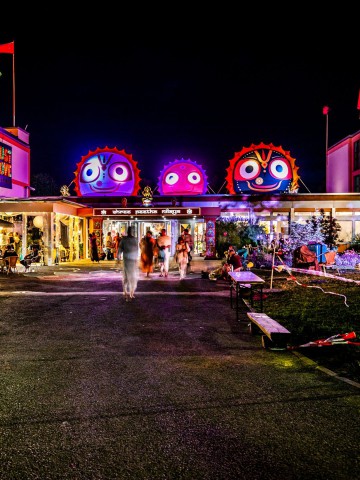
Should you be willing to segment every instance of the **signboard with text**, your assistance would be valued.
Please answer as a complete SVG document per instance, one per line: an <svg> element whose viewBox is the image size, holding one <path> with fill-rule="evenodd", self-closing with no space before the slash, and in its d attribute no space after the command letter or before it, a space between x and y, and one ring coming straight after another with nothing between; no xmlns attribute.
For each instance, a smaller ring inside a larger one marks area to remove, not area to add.
<svg viewBox="0 0 360 480"><path fill-rule="evenodd" d="M0 142L0 187L12 189L12 147L9 146Z"/></svg>
<svg viewBox="0 0 360 480"><path fill-rule="evenodd" d="M174 207L163 207L159 208L155 207L150 207L144 208L138 207L140 208L97 208L93 209L93 215L96 216L108 217L112 216L121 217L175 217L183 217L196 216L201 214L201 208L186 207L188 208Z"/></svg>

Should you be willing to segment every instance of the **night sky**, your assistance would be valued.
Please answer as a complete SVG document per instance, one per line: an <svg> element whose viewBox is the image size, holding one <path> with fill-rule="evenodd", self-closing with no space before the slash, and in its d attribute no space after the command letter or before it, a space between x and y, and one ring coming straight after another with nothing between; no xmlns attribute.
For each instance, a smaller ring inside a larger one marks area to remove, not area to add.
<svg viewBox="0 0 360 480"><path fill-rule="evenodd" d="M223 187L230 158L244 147L263 142L280 146L296 159L300 177L300 193L325 191L326 118L321 111L326 104L330 107L328 137L329 146L360 129L359 112L357 108L360 80L357 42L342 36L342 46L325 35L310 36L306 31L306 41L291 28L282 29L275 38L273 23L249 26L246 31L223 23L223 17L201 26L194 21L181 24L149 22L146 28L133 18L113 20L111 14L101 21L101 14L94 12L92 19L64 24L60 18L53 26L39 19L31 21L25 31L19 26L0 30L0 45L15 40L16 126L26 128L30 134L31 160L31 173L48 173L60 186L72 183L76 166L84 155L98 147L116 147L132 155L141 171L142 185L148 184L155 189L162 166L178 158L193 159L205 169L210 187L216 192L227 193ZM0 126L12 126L12 55L0 54Z"/></svg>

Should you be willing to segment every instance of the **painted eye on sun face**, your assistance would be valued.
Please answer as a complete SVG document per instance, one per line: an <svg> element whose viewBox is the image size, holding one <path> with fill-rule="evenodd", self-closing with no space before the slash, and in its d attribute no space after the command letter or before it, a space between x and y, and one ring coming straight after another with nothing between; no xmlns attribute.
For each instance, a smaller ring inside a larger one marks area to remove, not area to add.
<svg viewBox="0 0 360 480"><path fill-rule="evenodd" d="M283 180L286 179L290 179L292 174L290 168L288 164L285 160L281 159L275 159L270 162L269 167L269 171L270 173L274 178Z"/></svg>
<svg viewBox="0 0 360 480"><path fill-rule="evenodd" d="M244 181L248 180L252 180L258 176L260 172L260 165L258 161L253 159L247 159L240 161L237 167L235 177L236 180L240 180Z"/></svg>
<svg viewBox="0 0 360 480"><path fill-rule="evenodd" d="M118 182L122 182L127 181L132 179L132 173L127 164L119 162L118 162L111 164L109 167L109 177Z"/></svg>
<svg viewBox="0 0 360 480"><path fill-rule="evenodd" d="M187 180L188 178L189 183L193 184L194 185L198 184L201 180L201 178L200 174L196 172L193 172L189 174Z"/></svg>
<svg viewBox="0 0 360 480"><path fill-rule="evenodd" d="M101 171L101 167L98 160L96 159L90 159L88 162L83 165L81 172L81 181L85 183L89 183L93 182L98 178L99 178Z"/></svg>
<svg viewBox="0 0 360 480"><path fill-rule="evenodd" d="M169 173L168 173L165 178L165 183L169 185L173 185L177 183L179 180L179 176L177 173L173 172Z"/></svg>

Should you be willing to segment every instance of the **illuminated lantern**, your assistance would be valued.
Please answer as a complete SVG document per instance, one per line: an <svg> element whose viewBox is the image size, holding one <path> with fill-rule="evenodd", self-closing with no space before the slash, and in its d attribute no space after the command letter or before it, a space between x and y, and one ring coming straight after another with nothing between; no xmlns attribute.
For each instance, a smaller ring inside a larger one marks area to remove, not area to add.
<svg viewBox="0 0 360 480"><path fill-rule="evenodd" d="M137 195L140 187L140 179L139 175L140 171L137 167L137 163L133 160L131 155L127 154L124 150L119 150L116 148L110 148L106 147L102 149L99 148L94 151L90 151L77 165L74 182L75 186L74 189L78 196L96 196Z"/></svg>
<svg viewBox="0 0 360 480"><path fill-rule="evenodd" d="M230 161L230 165L227 170L226 187L230 194L245 193L297 193L299 187L298 184L299 177L297 173L298 169L295 165L295 159L291 157L289 152L283 150L281 146L276 147L272 144L267 145L261 142L261 144L243 148L240 152L235 153L234 157Z"/></svg>
<svg viewBox="0 0 360 480"><path fill-rule="evenodd" d="M33 221L33 225L37 228L42 229L43 227L43 217L41 216L37 216L35 217L34 217Z"/></svg>
<svg viewBox="0 0 360 480"><path fill-rule="evenodd" d="M158 184L158 189L161 195L198 195L205 194L208 186L206 172L195 161L180 159L182 160L177 160L165 166L163 170L161 171Z"/></svg>

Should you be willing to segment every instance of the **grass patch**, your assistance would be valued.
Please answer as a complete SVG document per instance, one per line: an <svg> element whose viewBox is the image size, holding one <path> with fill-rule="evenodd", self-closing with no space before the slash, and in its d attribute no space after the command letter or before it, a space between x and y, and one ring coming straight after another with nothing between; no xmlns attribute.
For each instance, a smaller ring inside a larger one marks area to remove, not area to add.
<svg viewBox="0 0 360 480"><path fill-rule="evenodd" d="M284 276L284 272L275 272L271 280L271 270L260 269L253 272L265 280L265 289L270 289L263 300L263 312L277 321L291 332L290 346L300 349L301 353L312 359L320 365L334 371L337 375L345 377L360 383L360 346L343 344L324 347L313 347L301 348L302 345L335 335L352 332L356 334L355 342L360 342L360 272L352 271L343 274L338 278L323 277L295 272L291 275ZM254 307L256 311L260 311L260 301L254 301ZM359 280L359 284L354 282ZM341 280L343 278L349 281Z"/></svg>

